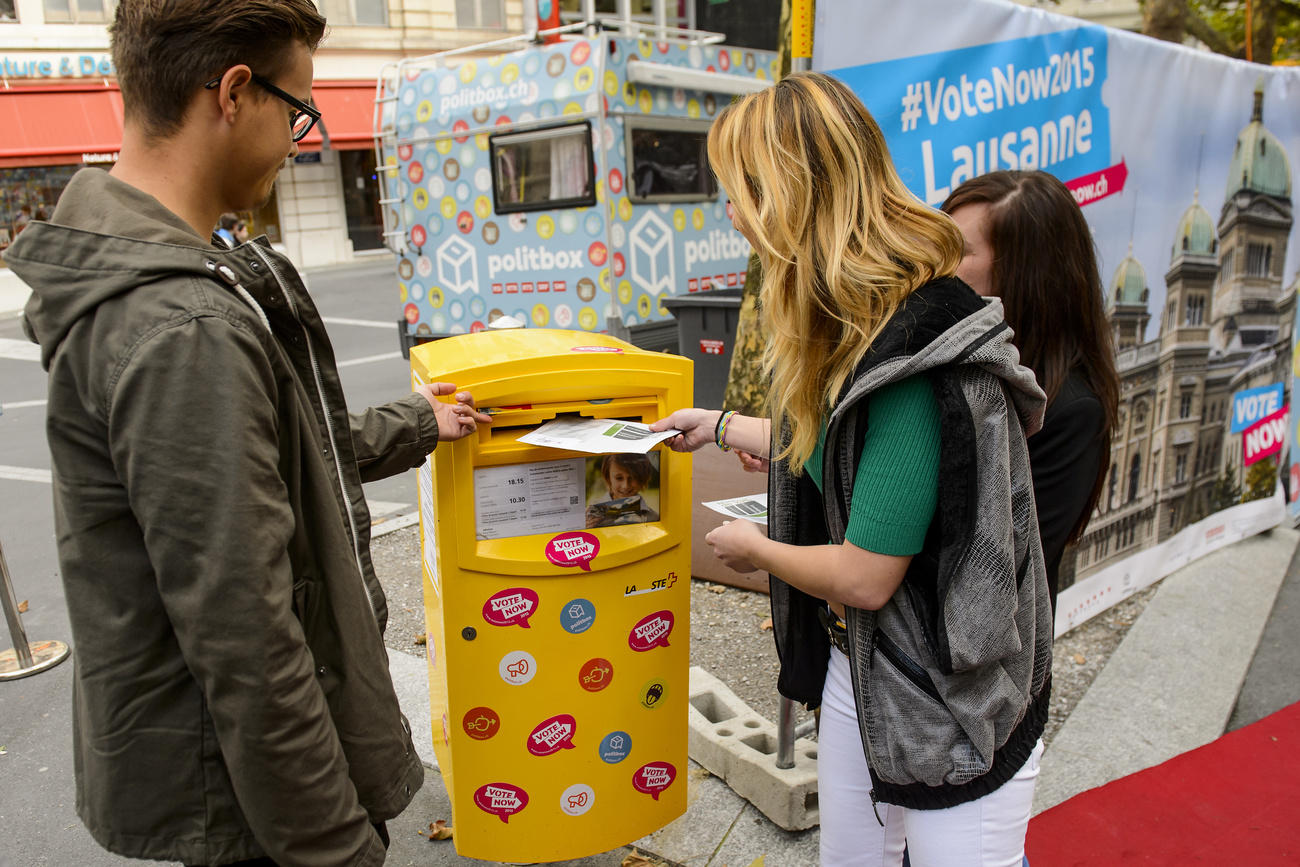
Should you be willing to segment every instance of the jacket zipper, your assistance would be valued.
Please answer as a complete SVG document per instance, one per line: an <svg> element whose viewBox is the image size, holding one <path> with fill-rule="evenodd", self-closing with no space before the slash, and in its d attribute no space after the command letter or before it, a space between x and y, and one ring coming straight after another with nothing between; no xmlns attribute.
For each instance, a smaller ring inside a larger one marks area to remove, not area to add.
<svg viewBox="0 0 1300 867"><path fill-rule="evenodd" d="M263 252L259 245L253 244L252 248L268 267L289 304L292 314L302 330L312 370L315 388L322 407L327 434L340 490L345 506L356 565L374 617L378 620L378 612L373 594L365 579L365 571L359 549L358 532L350 498L344 483L344 475L335 438L335 431L328 402L323 387L319 366L308 329L301 319L296 302L285 284L277 264Z"/></svg>
<svg viewBox="0 0 1300 867"><path fill-rule="evenodd" d="M943 704L942 699L930 676L922 667L905 655L897 645L886 635L877 628L873 634L873 646L878 647L884 657L916 687L938 703Z"/></svg>

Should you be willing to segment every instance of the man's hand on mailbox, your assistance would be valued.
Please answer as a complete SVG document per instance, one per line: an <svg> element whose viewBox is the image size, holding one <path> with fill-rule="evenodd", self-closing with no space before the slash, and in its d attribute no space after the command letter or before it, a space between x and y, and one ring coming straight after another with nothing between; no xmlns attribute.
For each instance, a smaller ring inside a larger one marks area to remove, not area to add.
<svg viewBox="0 0 1300 867"><path fill-rule="evenodd" d="M435 411L439 430L439 441L450 441L455 440L475 431L479 423L487 424L491 422L491 417L477 410L471 392L456 392L456 386L451 383L438 382L428 385L416 386L415 391L423 395ZM455 402L450 403L439 400L439 396L446 396L455 394Z"/></svg>
<svg viewBox="0 0 1300 867"><path fill-rule="evenodd" d="M672 450L680 452L692 452L714 443L715 430L722 411L696 408L676 410L670 415L651 424L650 428L655 431L663 431L673 428L683 431L680 435L674 437L666 442Z"/></svg>

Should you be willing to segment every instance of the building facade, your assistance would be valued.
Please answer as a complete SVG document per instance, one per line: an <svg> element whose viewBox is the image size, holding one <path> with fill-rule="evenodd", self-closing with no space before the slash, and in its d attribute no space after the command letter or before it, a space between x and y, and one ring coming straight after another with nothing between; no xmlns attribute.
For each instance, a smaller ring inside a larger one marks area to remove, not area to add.
<svg viewBox="0 0 1300 867"><path fill-rule="evenodd" d="M336 264L383 250L372 132L376 81L384 65L406 56L417 56L500 38L523 30L523 0L316 0L331 27L315 59L314 101L323 113L322 122L300 146L300 155L283 169L270 202L257 213L248 214L256 234L264 232L302 267ZM117 0L0 0L0 253L28 221L50 211L70 177L84 166L110 167L121 145L121 98L113 74L107 29Z"/></svg>
<svg viewBox="0 0 1300 867"><path fill-rule="evenodd" d="M1232 396L1241 390L1290 381L1291 343L1297 281L1284 282L1283 268L1293 222L1289 155L1265 125L1262 84L1256 89L1250 122L1239 132L1227 172L1224 200L1216 223L1200 202L1199 190L1192 190L1188 207L1173 230L1163 310L1149 311L1146 272L1131 252L1114 271L1106 299L1121 381L1119 418L1113 435L1110 472L1088 529L1076 549L1075 574L1081 578L1168 537L1239 496L1246 485L1240 434L1230 434ZM1160 316L1157 338L1143 340L1151 316Z"/></svg>

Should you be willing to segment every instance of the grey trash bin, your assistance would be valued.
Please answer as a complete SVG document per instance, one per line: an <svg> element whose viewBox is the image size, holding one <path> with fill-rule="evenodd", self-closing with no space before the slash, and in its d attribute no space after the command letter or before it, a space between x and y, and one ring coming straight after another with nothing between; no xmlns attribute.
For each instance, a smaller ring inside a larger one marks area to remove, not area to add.
<svg viewBox="0 0 1300 867"><path fill-rule="evenodd" d="M665 299L663 303L678 321L678 353L694 361L694 404L700 407L721 408L727 383L742 299L742 289L715 290Z"/></svg>

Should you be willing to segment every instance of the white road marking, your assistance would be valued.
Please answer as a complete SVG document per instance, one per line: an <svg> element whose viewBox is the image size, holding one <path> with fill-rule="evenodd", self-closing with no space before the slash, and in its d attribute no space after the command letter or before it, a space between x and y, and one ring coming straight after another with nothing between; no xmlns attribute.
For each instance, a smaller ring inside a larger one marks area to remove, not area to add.
<svg viewBox="0 0 1300 867"><path fill-rule="evenodd" d="M343 317L322 317L322 321L328 325L340 325L361 327L378 328L389 330L396 330L396 319L389 321L383 321L367 320Z"/></svg>
<svg viewBox="0 0 1300 867"><path fill-rule="evenodd" d="M52 474L50 470L0 465L0 479L35 482L48 484L52 484Z"/></svg>
<svg viewBox="0 0 1300 867"><path fill-rule="evenodd" d="M27 361L40 361L41 349L39 345L26 340L7 338L0 338L0 358Z"/></svg>
<svg viewBox="0 0 1300 867"><path fill-rule="evenodd" d="M401 352L395 351L386 353L338 362L337 367L342 368L380 361L384 361L394 359L401 358Z"/></svg>
<svg viewBox="0 0 1300 867"><path fill-rule="evenodd" d="M20 409L47 405L48 401L44 399L38 400L21 401L7 402L0 402L0 409L8 410L9 409Z"/></svg>

